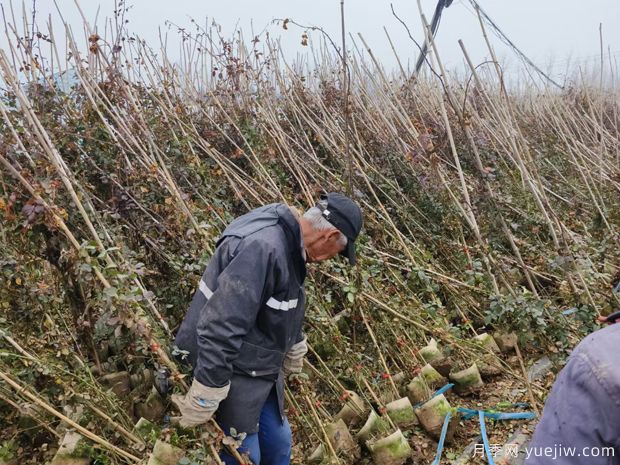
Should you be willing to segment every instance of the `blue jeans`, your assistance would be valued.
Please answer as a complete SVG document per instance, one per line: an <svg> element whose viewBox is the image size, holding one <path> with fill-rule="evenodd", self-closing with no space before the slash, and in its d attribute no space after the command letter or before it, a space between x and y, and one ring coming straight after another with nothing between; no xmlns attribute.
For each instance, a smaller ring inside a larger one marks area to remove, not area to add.
<svg viewBox="0 0 620 465"><path fill-rule="evenodd" d="M259 432L247 435L239 449L240 454L248 454L254 465L289 465L291 455L292 435L289 423L285 416L283 423L279 411L276 391L274 386L262 409L259 421ZM239 465L235 458L224 451L220 456L226 465ZM226 434L229 434L229 428L225 425L220 425Z"/></svg>

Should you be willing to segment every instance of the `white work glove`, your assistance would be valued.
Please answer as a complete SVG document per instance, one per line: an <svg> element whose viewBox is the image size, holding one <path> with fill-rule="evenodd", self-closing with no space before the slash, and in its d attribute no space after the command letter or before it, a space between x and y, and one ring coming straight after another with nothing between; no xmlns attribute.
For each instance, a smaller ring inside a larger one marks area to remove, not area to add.
<svg viewBox="0 0 620 465"><path fill-rule="evenodd" d="M303 366L303 359L306 353L308 352L307 339L305 336L303 340L293 345L286 355L284 359L283 366L283 370L286 377L292 374L296 374L301 373Z"/></svg>
<svg viewBox="0 0 620 465"><path fill-rule="evenodd" d="M170 396L172 401L181 413L181 417L174 417L170 420L183 428L192 427L207 423L211 418L217 409L220 402L226 398L228 394L230 386L230 381L226 386L218 388L205 386L200 383L194 378L191 386L188 392L185 396L175 395Z"/></svg>

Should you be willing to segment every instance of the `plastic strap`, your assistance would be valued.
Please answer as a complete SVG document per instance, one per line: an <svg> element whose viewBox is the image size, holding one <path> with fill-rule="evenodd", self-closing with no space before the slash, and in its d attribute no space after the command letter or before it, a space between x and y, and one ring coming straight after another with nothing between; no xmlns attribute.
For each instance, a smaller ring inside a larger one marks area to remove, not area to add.
<svg viewBox="0 0 620 465"><path fill-rule="evenodd" d="M514 407L519 407L526 408L530 407L530 404L525 402L521 402L519 403L515 403L511 405Z"/></svg>
<svg viewBox="0 0 620 465"><path fill-rule="evenodd" d="M495 420L525 420L534 419L537 415L533 412L520 412L516 413L494 413L490 414L485 412L485 416Z"/></svg>
<svg viewBox="0 0 620 465"><path fill-rule="evenodd" d="M495 412L489 412L482 410L477 410L459 407L456 411L462 414L462 419L467 420L478 416L480 424L481 434L485 451L488 459L488 465L495 465L488 440L486 430L485 417L495 420L528 420L536 417L535 412L515 412L511 413ZM440 462L444 446L445 439L452 414L450 410L444 419L441 433L438 444L435 458L432 465L440 465ZM449 384L436 391L432 397L442 394L454 386L454 384ZM529 407L528 403L517 403L512 406L519 407Z"/></svg>
<svg viewBox="0 0 620 465"><path fill-rule="evenodd" d="M468 420L474 417L479 415L479 412L483 412L485 416L490 419L497 420L527 420L535 418L536 414L533 412L516 412L512 413L496 412L489 412L481 410L476 410L464 408L458 408L458 411L463 414L463 419Z"/></svg>
<svg viewBox="0 0 620 465"><path fill-rule="evenodd" d="M468 420L474 417L475 416L477 416L479 411L471 409L459 407L458 409L457 407L457 411L462 414L462 419L464 420Z"/></svg>
<svg viewBox="0 0 620 465"><path fill-rule="evenodd" d="M446 438L448 428L452 414L449 410L446 416L445 416L439 440L435 459L431 465L439 465L441 458L444 446L445 436Z"/></svg>
<svg viewBox="0 0 620 465"><path fill-rule="evenodd" d="M447 384L435 392L431 397L432 398L433 398L439 395L443 394L454 386L454 384L452 383L448 383L450 384Z"/></svg>
<svg viewBox="0 0 620 465"><path fill-rule="evenodd" d="M439 395L443 394L454 386L454 384L453 383L449 383L433 393L429 400ZM415 410L424 404L428 401L424 401L418 403L413 406Z"/></svg>
<svg viewBox="0 0 620 465"><path fill-rule="evenodd" d="M480 429L481 434L485 451L487 456L488 465L494 465L493 455L491 452L486 431L485 418L485 411L479 411L478 414L479 415Z"/></svg>

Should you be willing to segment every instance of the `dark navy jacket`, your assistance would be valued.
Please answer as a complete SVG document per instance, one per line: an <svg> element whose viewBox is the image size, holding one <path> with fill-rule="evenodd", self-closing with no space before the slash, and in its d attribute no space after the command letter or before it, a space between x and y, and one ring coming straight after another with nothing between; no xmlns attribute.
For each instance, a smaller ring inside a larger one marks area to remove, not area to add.
<svg viewBox="0 0 620 465"><path fill-rule="evenodd" d="M219 422L240 432L253 433L257 431L261 409L272 388L276 385L281 415L283 411L284 383L281 368L286 354L294 344L301 341L304 316L305 293L303 287L306 271L302 251L300 226L290 209L285 204L271 204L252 211L234 220L223 233L201 279L199 287L178 332L175 342L178 348L189 352L189 360L194 370L194 377L202 384L212 387L220 387L232 382L228 396L220 405L216 414Z"/></svg>
<svg viewBox="0 0 620 465"><path fill-rule="evenodd" d="M526 450L526 465L620 465L620 360L618 356L620 344L620 324L615 324L590 334L574 349L566 365L559 374L546 401L542 417L535 431L531 444Z"/></svg>

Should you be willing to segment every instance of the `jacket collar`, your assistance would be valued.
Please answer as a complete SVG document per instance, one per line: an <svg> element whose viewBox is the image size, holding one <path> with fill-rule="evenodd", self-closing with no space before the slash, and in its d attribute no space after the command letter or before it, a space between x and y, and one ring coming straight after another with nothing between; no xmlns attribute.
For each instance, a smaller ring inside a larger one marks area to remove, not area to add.
<svg viewBox="0 0 620 465"><path fill-rule="evenodd" d="M281 204L276 209L279 218L278 221L284 232L286 237L287 249L292 259L296 273L300 283L303 284L306 274L306 266L305 259L303 255L303 239L301 231L301 226L288 206Z"/></svg>

